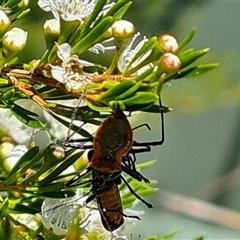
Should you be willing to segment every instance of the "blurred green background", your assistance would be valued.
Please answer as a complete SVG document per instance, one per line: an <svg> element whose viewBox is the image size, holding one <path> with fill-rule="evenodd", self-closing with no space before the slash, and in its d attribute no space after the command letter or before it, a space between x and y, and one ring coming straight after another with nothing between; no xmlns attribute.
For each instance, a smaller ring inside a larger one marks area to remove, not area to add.
<svg viewBox="0 0 240 240"><path fill-rule="evenodd" d="M128 236L132 235L132 240L141 239L150 235L164 235L178 230L182 232L176 239L188 239L202 234L208 239L240 239L240 167L239 162L240 156L240 60L240 1L170 0L133 0L132 6L125 18L133 22L139 32L147 36L158 35L168 33L176 37L180 42L194 26L198 31L190 47L198 48L210 47L211 51L203 58L202 62L220 62L219 68L197 78L172 82L163 89L163 104L172 107L174 111L165 115L165 127L166 139L164 144L159 147L154 147L151 153L139 154L137 158L139 162L156 158L156 164L151 169L144 171L145 176L158 181L159 192L147 199L155 205L153 210L146 209L144 205L139 204L137 208L146 212L141 221L133 226L126 224L123 232ZM29 31L29 40L27 50L21 53L21 57L27 61L41 56L44 48L44 41L40 26L43 24L42 12L36 8L26 20L22 22L24 29ZM143 127L135 132L135 140L141 141L157 139L160 135L160 118L156 115L143 114L133 119L132 126L145 122L151 125L153 131L147 132ZM42 40L42 48L33 49L31 42ZM36 5L36 1L31 1L31 4ZM31 20L34 15L35 22Z"/></svg>
<svg viewBox="0 0 240 240"><path fill-rule="evenodd" d="M180 42L192 27L196 27L197 33L190 46L197 48L210 47L211 51L202 61L219 62L219 67L215 70L197 78L173 82L163 89L163 104L172 107L174 111L165 115L165 126L166 140L162 146L153 148L151 153L137 156L139 161L146 159L156 159L155 167L143 173L147 176L157 180L160 190L157 195L147 198L155 205L153 210L146 210L142 221L133 228L126 228L126 234L131 229L136 239L138 235L145 236L151 234L163 235L178 230L182 231L177 239L188 239L202 234L208 239L240 239L240 154L240 53L240 1L197 1L157 0L143 1L133 1L133 6L127 17L135 23L139 31L149 36L154 35L160 35L165 32L173 34ZM153 129L148 139L155 139L159 138L158 129L159 122L158 117L147 114L139 122L148 122ZM142 129L135 133L136 139L144 140L147 132Z"/></svg>

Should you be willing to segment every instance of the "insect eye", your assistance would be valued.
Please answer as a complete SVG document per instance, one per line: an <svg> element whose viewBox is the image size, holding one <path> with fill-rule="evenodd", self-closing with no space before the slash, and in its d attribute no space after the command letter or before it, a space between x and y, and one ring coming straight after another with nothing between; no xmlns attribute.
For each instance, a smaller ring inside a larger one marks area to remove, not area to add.
<svg viewBox="0 0 240 240"><path fill-rule="evenodd" d="M105 162L114 162L114 160L112 156L108 155L106 155L104 159Z"/></svg>

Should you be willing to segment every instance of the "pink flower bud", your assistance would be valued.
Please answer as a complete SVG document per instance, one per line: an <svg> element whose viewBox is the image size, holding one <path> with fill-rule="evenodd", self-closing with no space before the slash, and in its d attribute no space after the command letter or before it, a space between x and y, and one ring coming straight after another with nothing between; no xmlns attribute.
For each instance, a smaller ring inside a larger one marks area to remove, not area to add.
<svg viewBox="0 0 240 240"><path fill-rule="evenodd" d="M163 50L165 52L171 52L173 53L177 51L179 45L178 45L177 41L173 36L166 34L163 35L158 38L158 43L159 41L160 46Z"/></svg>
<svg viewBox="0 0 240 240"><path fill-rule="evenodd" d="M175 55L171 53L165 53L165 54L161 56L159 60L160 64L160 66L164 71L169 72L175 72L179 70L181 66L181 63L179 58Z"/></svg>

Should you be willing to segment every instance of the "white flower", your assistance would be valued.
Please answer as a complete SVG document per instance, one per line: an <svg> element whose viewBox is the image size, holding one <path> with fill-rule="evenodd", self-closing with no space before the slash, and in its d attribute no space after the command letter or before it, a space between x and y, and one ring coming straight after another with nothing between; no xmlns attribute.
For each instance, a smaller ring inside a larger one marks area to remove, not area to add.
<svg viewBox="0 0 240 240"><path fill-rule="evenodd" d="M43 224L46 229L52 229L54 233L58 235L65 235L71 222L77 215L79 212L79 202L75 201L77 197L75 197L71 199L56 199L46 198L43 203L41 209L41 214L37 214L37 215L41 220ZM71 204L68 203L71 202Z"/></svg>
<svg viewBox="0 0 240 240"><path fill-rule="evenodd" d="M0 6L0 10L7 14L8 14L12 13L12 9L8 7Z"/></svg>
<svg viewBox="0 0 240 240"><path fill-rule="evenodd" d="M95 0L39 0L38 3L39 7L43 9L45 11L51 11L56 19L59 19L59 16L66 21L72 21L77 20L81 22L89 16L92 12L95 6L97 1Z"/></svg>
<svg viewBox="0 0 240 240"><path fill-rule="evenodd" d="M38 227L36 220L36 217L34 215L25 213L20 213L22 214L11 214L11 218L12 217L18 222L25 225L26 226L31 229L37 231Z"/></svg>
<svg viewBox="0 0 240 240"><path fill-rule="evenodd" d="M96 54L100 54L101 51L103 53L108 50L113 50L117 47L113 45L107 46L105 46L101 43L106 43L110 42L115 38L110 38L105 41L104 42L95 44L94 46L88 49L88 51L92 52Z"/></svg>
<svg viewBox="0 0 240 240"><path fill-rule="evenodd" d="M118 62L118 69L121 71L119 72L123 72L129 68L129 64L130 64L132 60L144 44L144 43L148 41L148 39L144 36L142 40L134 47L133 46L140 33L138 33L134 35L132 39L127 46L126 46L121 55ZM147 58L151 53L151 51L148 51L142 56L131 64L131 68L132 68L136 66L141 62ZM149 65L146 66L142 68L137 71L137 75L139 75L151 66Z"/></svg>
<svg viewBox="0 0 240 240"><path fill-rule="evenodd" d="M101 234L102 239L114 239L112 233L107 230L103 227L101 219L99 210L92 210L91 212L90 221L88 225L87 225L85 229L89 232L97 231L97 232ZM114 235L116 235L115 233Z"/></svg>
<svg viewBox="0 0 240 240"><path fill-rule="evenodd" d="M42 130L38 130L33 133L30 139L30 145L33 146L37 146L42 150L44 150L51 142L51 137L48 131L41 129Z"/></svg>
<svg viewBox="0 0 240 240"><path fill-rule="evenodd" d="M9 168L13 168L15 165L19 160L28 150L26 146L24 145L18 145L14 147L11 152L7 155L6 162L7 165L11 167Z"/></svg>
<svg viewBox="0 0 240 240"><path fill-rule="evenodd" d="M73 198L61 199L54 199L46 198L43 203L41 209L41 214L36 214L41 220L43 224L46 229L52 229L55 234L60 235L65 235L71 223L77 215L81 217L81 222L79 227L86 230L88 232L94 231L98 230L103 236L107 235L106 239L110 239L111 233L103 228L102 226L99 212L97 210L93 210L85 207L82 207L88 196L84 195L82 191L78 187L76 194ZM80 236L84 239L84 234Z"/></svg>
<svg viewBox="0 0 240 240"><path fill-rule="evenodd" d="M1 128L18 143L23 144L28 144L29 139L31 134L33 131L33 129L27 126L22 123L12 114L10 110L4 109L0 109L0 116L1 114L0 121L0 128Z"/></svg>
<svg viewBox="0 0 240 240"><path fill-rule="evenodd" d="M75 56L71 56L71 46L67 43L58 46L57 56L62 60L62 62L61 66L57 65L51 65L52 69L51 70L52 77L61 83L65 84L66 89L70 91L73 89L77 90L81 87L86 85L92 83L92 81L90 75L84 74L83 70L83 66L93 66L94 64L79 59Z"/></svg>
<svg viewBox="0 0 240 240"><path fill-rule="evenodd" d="M99 14L98 18L99 17L106 15L106 14L109 10L109 9L115 5L115 2L111 2L113 3L106 4L103 8Z"/></svg>
<svg viewBox="0 0 240 240"><path fill-rule="evenodd" d="M93 53L98 54L101 52L104 53L105 51L105 49L103 45L99 43L97 44L96 44L92 47L88 49L89 51Z"/></svg>

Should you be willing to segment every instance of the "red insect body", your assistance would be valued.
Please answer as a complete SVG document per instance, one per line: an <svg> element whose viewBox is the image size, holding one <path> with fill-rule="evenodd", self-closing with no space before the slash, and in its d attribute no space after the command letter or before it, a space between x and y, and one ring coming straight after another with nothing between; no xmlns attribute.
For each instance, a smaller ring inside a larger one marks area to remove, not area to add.
<svg viewBox="0 0 240 240"><path fill-rule="evenodd" d="M93 169L103 173L108 173L110 174L114 172L118 172L123 171L121 167L122 159L130 150L132 146L133 139L133 135L131 127L126 117L123 112L118 111L108 117L101 125L98 129L95 136L93 143L94 154L91 160L90 165Z"/></svg>
<svg viewBox="0 0 240 240"><path fill-rule="evenodd" d="M121 172L123 171L139 181L144 181L149 184L149 180L143 176L136 170L134 160L130 157L129 153L145 152L151 150L150 146L161 145L164 141L164 134L163 115L161 101L159 100L160 113L162 120L162 140L157 141L141 143L133 141L133 131L124 113L120 111L113 113L100 125L93 139L93 145L89 155L89 167L65 184L69 187L76 186L78 181L91 171L92 173L92 178L91 182L92 186L91 191L92 195L84 202L87 204L94 199L96 199L103 226L109 231L113 231L120 227L124 222L124 217L140 218L136 216L127 216L123 213L122 204L118 187L122 180L134 196L147 205L148 208L152 208L152 204L148 203L137 194L134 191L125 179L121 176ZM70 140L64 144L69 147L88 149L92 147L88 145L86 146L81 144L83 140L76 141ZM139 149L132 149L133 145Z"/></svg>

